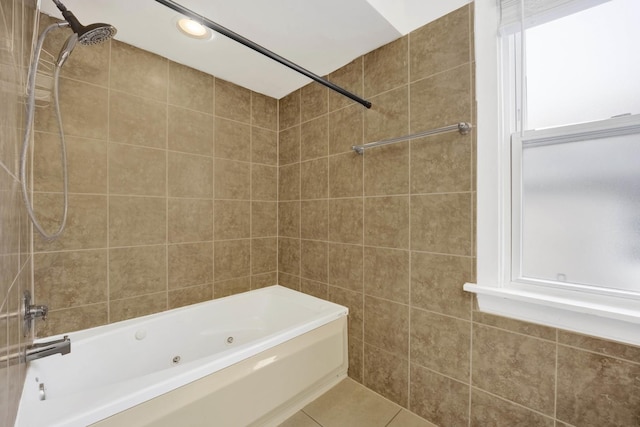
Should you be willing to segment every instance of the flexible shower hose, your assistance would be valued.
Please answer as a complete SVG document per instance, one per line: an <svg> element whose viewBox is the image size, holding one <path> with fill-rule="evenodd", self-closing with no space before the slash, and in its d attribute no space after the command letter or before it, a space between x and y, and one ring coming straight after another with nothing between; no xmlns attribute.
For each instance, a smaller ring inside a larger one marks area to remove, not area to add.
<svg viewBox="0 0 640 427"><path fill-rule="evenodd" d="M62 233L66 224L68 208L68 181L66 151L66 147L60 111L59 98L59 75L61 68L57 63L55 66L53 80L53 93L54 107L59 133L61 157L63 177L63 192L64 204L62 218L58 230L50 234L45 231L36 218L27 189L26 168L32 126L34 121L35 101L35 83L39 60L43 44L47 34L54 29L69 26L65 22L53 24L46 28L39 37L31 64L30 65L28 77L26 119L24 136L20 159L20 179L21 183L23 200L25 204L28 215L35 228L44 239L48 241L52 241L58 238Z"/></svg>

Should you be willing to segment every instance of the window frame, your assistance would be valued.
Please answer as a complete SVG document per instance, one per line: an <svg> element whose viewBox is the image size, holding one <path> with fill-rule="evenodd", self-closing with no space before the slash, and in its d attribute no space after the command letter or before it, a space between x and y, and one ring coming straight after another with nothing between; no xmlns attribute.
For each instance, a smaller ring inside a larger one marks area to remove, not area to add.
<svg viewBox="0 0 640 427"><path fill-rule="evenodd" d="M486 312L636 345L640 345L640 300L573 289L555 288L520 282L514 282L511 278L512 273L511 190L511 150L510 135L518 116L515 105L507 105L506 90L507 85L517 86L512 73L514 65L503 60L503 50L507 39L498 33L500 10L496 0L475 0L476 95L477 111L477 264L476 283L466 283L463 289L476 295L479 309ZM635 121L637 117L625 118L620 120ZM585 123L585 129L593 125Z"/></svg>

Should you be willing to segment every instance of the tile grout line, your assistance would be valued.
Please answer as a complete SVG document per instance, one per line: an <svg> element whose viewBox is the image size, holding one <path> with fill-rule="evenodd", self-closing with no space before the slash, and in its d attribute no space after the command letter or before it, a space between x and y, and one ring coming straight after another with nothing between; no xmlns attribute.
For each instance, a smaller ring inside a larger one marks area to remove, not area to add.
<svg viewBox="0 0 640 427"><path fill-rule="evenodd" d="M361 299L362 315L361 337L362 347L360 354L362 362L361 371L362 384L364 385L366 381L365 356L366 351L365 334L365 311L366 313L365 307L366 303L365 292L364 266L365 262L364 248L365 242L365 205L364 201L365 189L365 181L366 153L363 153L361 161L362 161L362 167L361 186L359 199L361 199L362 234L360 244L362 247L362 256L363 274L361 291L362 295ZM361 79L362 85L360 89L364 93L364 81L365 75L364 58L360 61L361 75ZM366 110L362 114L362 120L361 124L362 128L361 144L364 140L364 136L366 131Z"/></svg>
<svg viewBox="0 0 640 427"><path fill-rule="evenodd" d="M106 275L107 287L106 291L107 313L107 324L111 324L111 280L110 267L111 255L110 228L110 221L109 208L111 200L110 175L110 163L109 154L111 150L111 116L110 112L112 91L111 84L112 62L113 51L112 47L113 43L109 39L109 51L108 55L109 59L109 65L107 79L107 125L106 170L106 190L107 208L106 217L107 225L106 246L107 270Z"/></svg>
<svg viewBox="0 0 640 427"><path fill-rule="evenodd" d="M165 285L165 305L164 310L169 309L169 256L168 233L169 226L168 225L168 217L169 189L169 137L170 127L169 123L170 119L169 102L169 95L171 82L170 61L166 61L166 75L167 83L165 93L165 112L166 110L165 121L165 226L164 249L165 273L164 277Z"/></svg>
<svg viewBox="0 0 640 427"><path fill-rule="evenodd" d="M412 197L408 196L408 208L409 212L408 219L408 234L409 240L408 244L409 250L409 269L408 286L409 294L408 299L409 303L408 313L408 351L407 358L408 362L407 369L407 408L410 408L411 396L411 355L412 345L411 332L413 327L412 323L413 301L412 296L413 252L413 247L411 239L412 223ZM412 158L412 143L409 139L408 144L408 193L411 194L412 180L411 160ZM411 70L411 32L407 36L407 82L410 82ZM409 132L411 132L411 95L410 84L407 87L407 117Z"/></svg>
<svg viewBox="0 0 640 427"><path fill-rule="evenodd" d="M469 329L470 333L469 342L469 374L468 381L469 385L468 398L468 426L471 427L472 419L472 408L473 390L472 386L473 380L473 339L474 327L472 306L469 306L470 310L470 320ZM474 167L473 162L473 135L471 141L472 146L469 161L470 165L469 174L469 184L471 193L470 220L470 240L471 244L470 253L475 254L476 252L474 248L475 243L474 228L474 215L473 184L472 180ZM473 43L473 33L471 28L472 22L472 17L470 12L468 26L469 30L468 34L469 52L471 52L471 43ZM473 105L474 93L469 93L470 111L474 111ZM475 87L471 71L469 76L470 84L470 88ZM469 62L471 65L471 53L469 53ZM471 120L475 121L475 118L471 117Z"/></svg>

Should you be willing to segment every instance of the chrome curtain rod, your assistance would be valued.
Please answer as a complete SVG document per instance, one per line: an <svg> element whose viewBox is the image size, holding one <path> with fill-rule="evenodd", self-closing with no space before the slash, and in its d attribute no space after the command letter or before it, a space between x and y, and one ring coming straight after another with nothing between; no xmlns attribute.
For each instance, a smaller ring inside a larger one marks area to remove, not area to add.
<svg viewBox="0 0 640 427"><path fill-rule="evenodd" d="M205 26L227 37L284 65L303 75L312 79L326 87L335 91L359 103L367 108L371 108L372 103L321 77L269 50L244 37L173 1L169 0L154 0L157 2L200 23Z"/></svg>
<svg viewBox="0 0 640 427"><path fill-rule="evenodd" d="M461 122L460 123L435 129L424 131L417 133L400 137L373 142L361 145L355 145L350 148L359 154L363 154L366 149L395 143L426 136L454 131L458 131L460 134L465 135L469 133L472 127L471 123Z"/></svg>

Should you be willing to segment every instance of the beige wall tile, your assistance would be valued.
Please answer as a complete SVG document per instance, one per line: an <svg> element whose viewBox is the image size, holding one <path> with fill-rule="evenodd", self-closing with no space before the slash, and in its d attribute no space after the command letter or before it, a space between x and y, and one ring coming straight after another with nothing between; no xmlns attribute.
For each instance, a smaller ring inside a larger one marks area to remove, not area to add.
<svg viewBox="0 0 640 427"><path fill-rule="evenodd" d="M409 303L410 278L409 274L410 268L410 257L408 251L382 248L368 247L364 247L364 288L367 295L388 299L397 302L405 304Z"/></svg>
<svg viewBox="0 0 640 427"><path fill-rule="evenodd" d="M363 247L358 245L349 245L334 243L329 243L329 284L356 291L363 292Z"/></svg>
<svg viewBox="0 0 640 427"><path fill-rule="evenodd" d="M313 200L311 201L302 201L300 207L300 215L301 219L300 230L300 235L302 239L324 240L328 239L328 200Z"/></svg>
<svg viewBox="0 0 640 427"><path fill-rule="evenodd" d="M251 202L251 233L252 237L262 237L277 236L278 232L278 202Z"/></svg>
<svg viewBox="0 0 640 427"><path fill-rule="evenodd" d="M175 197L213 198L213 159L209 157L173 152L168 152L168 196Z"/></svg>
<svg viewBox="0 0 640 427"><path fill-rule="evenodd" d="M46 322L36 322L35 333L36 337L45 337L75 331L108 324L108 304L105 302L101 303L48 312L49 314Z"/></svg>
<svg viewBox="0 0 640 427"><path fill-rule="evenodd" d="M482 427L492 425L496 426L543 427L554 427L554 420L520 406L494 396L476 389L472 389L471 406L471 426L476 427Z"/></svg>
<svg viewBox="0 0 640 427"><path fill-rule="evenodd" d="M213 281L213 244L210 242L196 243L168 245L167 251L168 261L167 278L169 290L197 286L210 285ZM197 295L206 295L206 291L202 289L198 291ZM211 291L209 291L209 299L211 298ZM171 295L169 300L171 304Z"/></svg>
<svg viewBox="0 0 640 427"><path fill-rule="evenodd" d="M409 194L409 142L404 142L382 147L370 149L364 157L364 191L367 196ZM415 168L424 168L423 164Z"/></svg>
<svg viewBox="0 0 640 427"><path fill-rule="evenodd" d="M471 121L471 94L470 90L471 72L470 64L466 64L411 84L410 89L411 132L414 133L450 125L464 121Z"/></svg>
<svg viewBox="0 0 640 427"><path fill-rule="evenodd" d="M329 74L328 80L355 94L363 94L363 61L362 57L358 57L348 64ZM340 94L331 91L329 94L329 111L333 111L353 104L356 102Z"/></svg>
<svg viewBox="0 0 640 427"><path fill-rule="evenodd" d="M453 193L451 194L438 194L422 196L411 196L411 249L416 250L439 253L461 255L472 255L471 242L472 225L471 220L471 193Z"/></svg>
<svg viewBox="0 0 640 427"><path fill-rule="evenodd" d="M278 202L278 236L296 238L300 237L301 218L300 217L300 202Z"/></svg>
<svg viewBox="0 0 640 427"><path fill-rule="evenodd" d="M34 251L74 250L81 249L103 248L107 246L107 196L69 194L69 206L73 207L68 213L66 226L62 236L58 240L46 242L39 235L34 233ZM63 200L61 194L43 193L35 193L33 205L36 216L44 229L53 232L58 229L62 216L62 208Z"/></svg>
<svg viewBox="0 0 640 427"><path fill-rule="evenodd" d="M272 165L277 165L278 161L278 133L273 131L262 129L255 126L251 128L251 162Z"/></svg>
<svg viewBox="0 0 640 427"><path fill-rule="evenodd" d="M213 297L213 288L212 284L204 284L206 285L193 286L168 291L168 308L171 309L185 306L211 300Z"/></svg>
<svg viewBox="0 0 640 427"><path fill-rule="evenodd" d="M251 239L251 274L254 275L276 271L278 267L278 242L277 238L273 237L271 238L255 239Z"/></svg>
<svg viewBox="0 0 640 427"><path fill-rule="evenodd" d="M300 277L320 282L327 283L328 273L328 243L324 242L309 240L301 240L300 257Z"/></svg>
<svg viewBox="0 0 640 427"><path fill-rule="evenodd" d="M297 90L280 99L278 103L279 113L279 129L284 130L296 125L300 124L300 90Z"/></svg>
<svg viewBox="0 0 640 427"><path fill-rule="evenodd" d="M167 278L166 274L167 264L167 249L165 245L145 246L113 249L109 249L109 299L119 299L165 291L167 287Z"/></svg>
<svg viewBox="0 0 640 427"><path fill-rule="evenodd" d="M251 128L248 124L240 123L235 121L219 118L215 118L215 157L241 161L251 161Z"/></svg>
<svg viewBox="0 0 640 427"><path fill-rule="evenodd" d="M301 168L299 163L279 167L278 194L279 201L300 200L300 172Z"/></svg>
<svg viewBox="0 0 640 427"><path fill-rule="evenodd" d="M166 151L119 144L109 144L108 150L109 162L109 193L116 194L158 196L166 196L166 190L167 158Z"/></svg>
<svg viewBox="0 0 640 427"><path fill-rule="evenodd" d="M161 312L167 310L167 294L163 292L149 295L144 295L132 298L116 300L110 302L109 311L109 318L111 322L116 322L133 318Z"/></svg>
<svg viewBox="0 0 640 427"><path fill-rule="evenodd" d="M167 145L169 150L179 151L188 153L212 156L213 152L214 128L212 115L179 107L168 106L168 140ZM247 142L248 140L248 128L247 126ZM248 153L248 142L246 148Z"/></svg>
<svg viewBox="0 0 640 427"><path fill-rule="evenodd" d="M329 240L335 242L357 244L362 244L363 238L363 200L360 198L342 199L329 200Z"/></svg>
<svg viewBox="0 0 640 427"><path fill-rule="evenodd" d="M429 421L440 426L464 426L469 424L469 385L454 380L413 364L410 365L410 375L411 379L409 395L410 396L409 409Z"/></svg>
<svg viewBox="0 0 640 427"><path fill-rule="evenodd" d="M364 96L370 97L406 84L408 79L408 53L409 37L405 36L383 46L363 56L364 64Z"/></svg>
<svg viewBox="0 0 640 427"><path fill-rule="evenodd" d="M275 99L255 92L251 92L251 125L274 131L278 129L278 101Z"/></svg>
<svg viewBox="0 0 640 427"><path fill-rule="evenodd" d="M348 338L348 357L349 361L348 372L348 377L358 382L362 383L363 379L364 351L364 345L361 340L357 339L350 335Z"/></svg>
<svg viewBox="0 0 640 427"><path fill-rule="evenodd" d="M249 238L251 233L251 218L250 213L251 203L247 201L221 200L214 201L214 238L217 240L223 240Z"/></svg>
<svg viewBox="0 0 640 427"><path fill-rule="evenodd" d="M77 193L107 194L107 145L105 141L71 137L65 137L67 158L68 192ZM33 181L33 187L35 191L42 191L49 192L62 191L63 182L62 165L59 152L60 148L58 134L35 132L34 136Z"/></svg>
<svg viewBox="0 0 640 427"><path fill-rule="evenodd" d="M364 338L365 344L370 344L400 357L407 358L409 354L409 307L405 305L365 295L364 320Z"/></svg>
<svg viewBox="0 0 640 427"><path fill-rule="evenodd" d="M251 92L247 89L221 79L215 78L215 115L221 117L249 124L251 120Z"/></svg>
<svg viewBox="0 0 640 427"><path fill-rule="evenodd" d="M251 289L258 289L278 284L278 272L271 272L269 273L256 275L252 275L251 280Z"/></svg>
<svg viewBox="0 0 640 427"><path fill-rule="evenodd" d="M72 307L105 302L107 298L107 250L92 250L88 251L43 253L34 255L34 273L35 294L39 301L45 303L51 311Z"/></svg>
<svg viewBox="0 0 640 427"><path fill-rule="evenodd" d="M379 349L371 345L365 344L364 355L364 380L363 384L367 387L392 401L404 407L408 407L409 364L407 359Z"/></svg>
<svg viewBox="0 0 640 427"><path fill-rule="evenodd" d="M277 201L278 184L277 186L278 171L277 167L255 164L251 164L251 200L272 201Z"/></svg>
<svg viewBox="0 0 640 427"><path fill-rule="evenodd" d="M365 245L378 246L403 249L409 249L409 197L397 196L395 197L386 197L366 198L364 202L364 241Z"/></svg>
<svg viewBox="0 0 640 427"><path fill-rule="evenodd" d="M329 139L328 132L328 122L329 120L327 115L324 115L318 118L302 123L300 128L301 142L301 160L303 161L329 155L328 154L328 143Z"/></svg>
<svg viewBox="0 0 640 427"><path fill-rule="evenodd" d="M300 291L300 277L298 276L288 274L280 272L278 274L279 285L298 291Z"/></svg>
<svg viewBox="0 0 640 427"><path fill-rule="evenodd" d="M315 82L311 82L300 89L301 97L301 105L300 109L301 113L301 121L306 122L313 119L328 113L328 97L329 89Z"/></svg>
<svg viewBox="0 0 640 427"><path fill-rule="evenodd" d="M213 240L213 200L191 199L180 199L168 198L168 243L175 243L205 241Z"/></svg>
<svg viewBox="0 0 640 427"><path fill-rule="evenodd" d="M108 135L108 90L94 85L64 78L60 78L59 91L65 95L60 97L60 111L63 118L63 128L65 135L106 140ZM54 108L39 110L34 119L34 129L54 133L58 133L58 126Z"/></svg>
<svg viewBox="0 0 640 427"><path fill-rule="evenodd" d="M169 76L168 103L174 105L209 114L213 114L214 82L214 78L210 75L178 63L169 60Z"/></svg>
<svg viewBox="0 0 640 427"><path fill-rule="evenodd" d="M413 306L424 309L469 320L471 316L471 295L463 290L463 284L471 281L474 260L471 258L422 253L413 251L411 255L411 301Z"/></svg>
<svg viewBox="0 0 640 427"><path fill-rule="evenodd" d="M298 275L300 272L300 239L283 238L279 238L278 247L278 271L284 273L294 275Z"/></svg>
<svg viewBox="0 0 640 427"><path fill-rule="evenodd" d="M577 426L615 425L620 426L629 426L637 424L640 418L640 387L638 387L638 378L640 378L640 365L559 345L558 350L557 407L557 418Z"/></svg>
<svg viewBox="0 0 640 427"><path fill-rule="evenodd" d="M333 198L344 197L351 197L362 196L363 192L363 157L353 152L343 154L330 157L329 162L329 197Z"/></svg>
<svg viewBox="0 0 640 427"><path fill-rule="evenodd" d="M126 93L112 90L109 94L109 141L155 148L167 148L167 121L168 113L166 104L155 100Z"/></svg>
<svg viewBox="0 0 640 427"><path fill-rule="evenodd" d="M293 163L299 162L301 157L301 139L300 126L295 126L279 132L278 149L279 161L279 165L282 166Z"/></svg>
<svg viewBox="0 0 640 427"><path fill-rule="evenodd" d="M214 283L214 298L220 298L240 293L249 291L251 287L250 277L243 277Z"/></svg>
<svg viewBox="0 0 640 427"><path fill-rule="evenodd" d="M558 342L570 346L579 348L617 358L625 359L632 362L640 363L640 347L628 345L624 344L570 332L563 330L558 330Z"/></svg>
<svg viewBox="0 0 640 427"><path fill-rule="evenodd" d="M251 191L250 184L250 164L248 163L219 159L215 159L214 165L215 183L215 190L214 195L216 199L224 199L249 200Z"/></svg>
<svg viewBox="0 0 640 427"><path fill-rule="evenodd" d="M409 91L407 86L405 85L371 98L372 108L364 112L364 138L365 142L370 142L407 135L409 132ZM423 115L423 111L414 113ZM412 98L411 103L412 109L414 103Z"/></svg>
<svg viewBox="0 0 640 427"><path fill-rule="evenodd" d="M157 55L117 41L111 41L111 55L110 88L131 94L166 102L167 98L169 74L168 60Z"/></svg>
<svg viewBox="0 0 640 427"><path fill-rule="evenodd" d="M250 263L251 239L244 239L242 240L218 241L214 243L214 278L216 282L231 279L250 276ZM214 286L214 297L219 297Z"/></svg>
<svg viewBox="0 0 640 427"><path fill-rule="evenodd" d="M470 373L471 329L471 323L469 322L417 309L411 309L411 362L443 374L463 382L468 382Z"/></svg>
<svg viewBox="0 0 640 427"><path fill-rule="evenodd" d="M504 317L478 311L473 311L472 315L474 323L475 322L526 335L551 341L556 341L556 329L551 327L544 326L509 318Z"/></svg>
<svg viewBox="0 0 640 427"><path fill-rule="evenodd" d="M411 144L411 193L428 193L459 192L472 190L471 163L471 139L469 135L464 136L454 132L446 134L413 140Z"/></svg>
<svg viewBox="0 0 640 427"><path fill-rule="evenodd" d="M470 34L470 7L465 6L410 33L410 64L411 82L452 68L471 61L470 50L473 44Z"/></svg>
<svg viewBox="0 0 640 427"><path fill-rule="evenodd" d="M348 333L349 339L354 338L361 341L365 338L363 336L364 314L364 299L362 293L334 286L329 286L328 297L329 301L345 306L349 309L348 320Z"/></svg>
<svg viewBox="0 0 640 427"><path fill-rule="evenodd" d="M329 154L331 155L346 152L350 152L353 145L359 145L364 143L363 136L364 111L360 105L351 105L351 106L332 112L329 116Z"/></svg>
<svg viewBox="0 0 640 427"><path fill-rule="evenodd" d="M109 200L109 246L132 246L137 245L166 243L167 233L167 222L166 199L162 198L111 196Z"/></svg>
<svg viewBox="0 0 640 427"><path fill-rule="evenodd" d="M326 198L328 195L328 162L327 158L313 160L304 162L300 164L300 199L315 199Z"/></svg>
<svg viewBox="0 0 640 427"><path fill-rule="evenodd" d="M554 392L556 361L556 345L553 343L480 325L474 323L473 332L473 349L472 353L473 363L472 371L473 385L483 389L489 392L548 415L553 415L554 407Z"/></svg>
<svg viewBox="0 0 640 427"><path fill-rule="evenodd" d="M328 285L325 283L318 282L307 279L301 278L300 283L300 288L301 292L314 296L318 298L327 299L328 295Z"/></svg>

